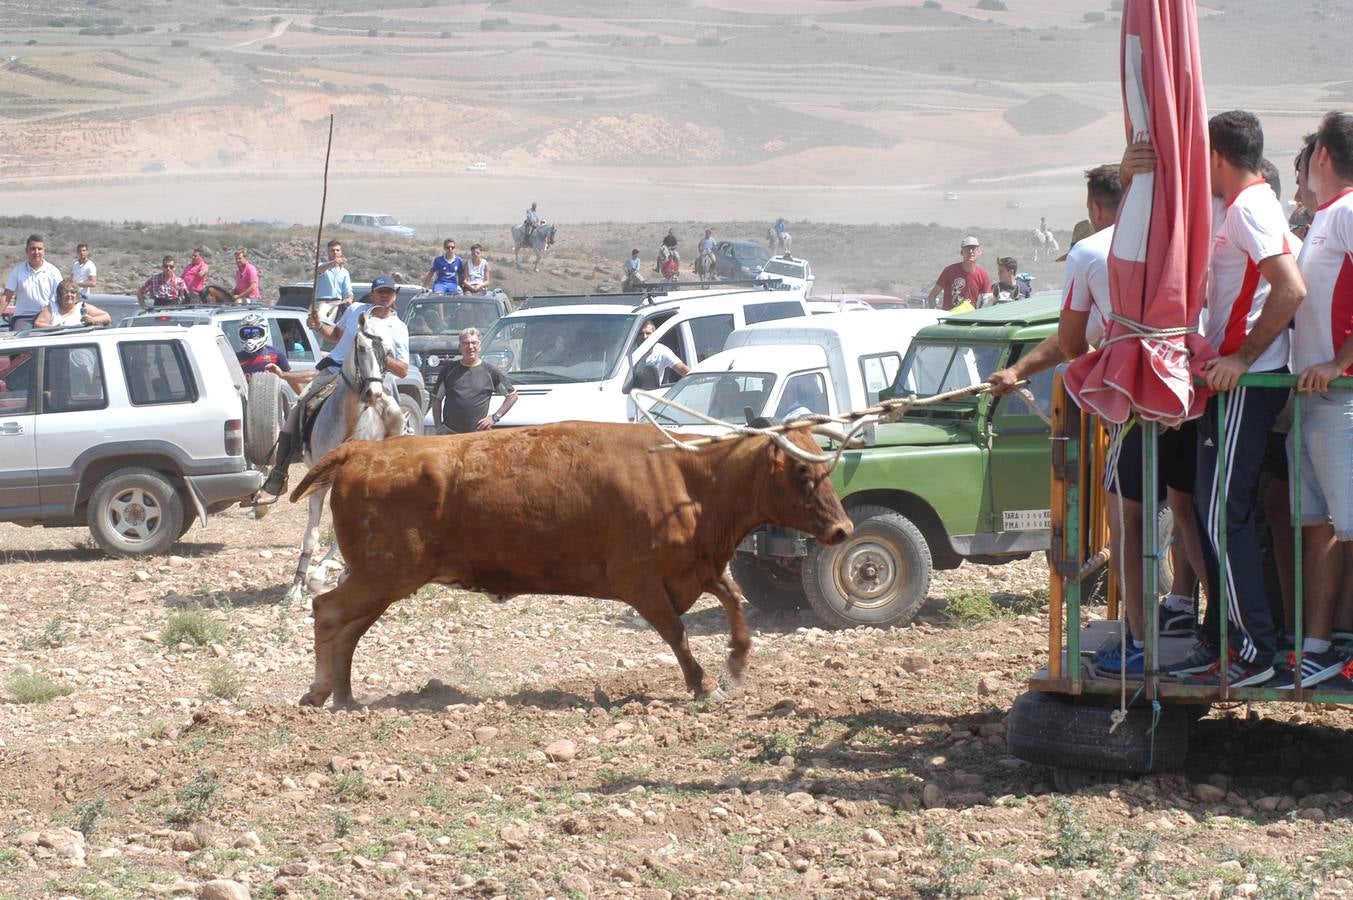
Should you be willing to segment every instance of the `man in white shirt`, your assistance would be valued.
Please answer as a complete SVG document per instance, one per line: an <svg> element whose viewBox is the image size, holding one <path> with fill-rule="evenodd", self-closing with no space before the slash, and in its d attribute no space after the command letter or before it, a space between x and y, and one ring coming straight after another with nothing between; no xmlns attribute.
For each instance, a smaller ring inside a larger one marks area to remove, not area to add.
<svg viewBox="0 0 1353 900"><path fill-rule="evenodd" d="M1342 584L1353 575L1348 563L1353 529L1353 392L1328 390L1331 380L1353 372L1353 115L1332 111L1322 120L1308 159L1305 182L1316 198L1314 216L1304 242L1299 264L1309 292L1294 318L1292 365L1299 374L1297 389L1308 394L1303 403L1301 456L1290 463L1301 468L1301 506L1307 594L1303 657L1315 656L1331 665L1312 674L1303 660L1303 674L1324 689L1353 690L1352 673L1330 649L1335 600Z"/></svg>
<svg viewBox="0 0 1353 900"><path fill-rule="evenodd" d="M45 242L41 235L33 234L27 238L25 246L25 261L16 266L9 274L5 283L1 306L7 306L11 301L15 301L15 312L11 321L11 328L15 331L31 328L37 315L45 309L54 308L57 298L57 290L62 278L60 271L53 265L45 260Z"/></svg>
<svg viewBox="0 0 1353 900"><path fill-rule="evenodd" d="M89 247L85 242L77 245L77 259L73 266L71 279L80 290L80 296L82 300L87 300L90 292L97 286L97 267L90 257Z"/></svg>

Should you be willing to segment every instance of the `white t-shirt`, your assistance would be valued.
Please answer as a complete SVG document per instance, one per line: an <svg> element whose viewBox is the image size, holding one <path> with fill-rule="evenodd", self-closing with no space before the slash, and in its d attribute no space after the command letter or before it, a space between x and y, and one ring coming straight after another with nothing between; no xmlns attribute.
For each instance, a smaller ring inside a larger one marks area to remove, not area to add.
<svg viewBox="0 0 1353 900"><path fill-rule="evenodd" d="M1259 181L1246 186L1229 205L1214 203L1214 233L1209 272L1207 298L1202 331L1221 356L1228 356L1237 351L1262 314L1264 304L1270 292L1270 285L1259 273L1259 264L1266 259L1292 252L1287 221L1277 197L1266 183ZM1288 364L1290 355L1289 339L1285 328L1249 367L1254 372L1272 371Z"/></svg>
<svg viewBox="0 0 1353 900"><path fill-rule="evenodd" d="M72 280L77 283L84 282L96 278L97 274L97 268L93 260L89 258L86 262L82 263L77 260L73 265L72 270ZM81 287L80 294L82 299L88 299L89 288Z"/></svg>
<svg viewBox="0 0 1353 900"><path fill-rule="evenodd" d="M5 289L15 293L15 316L35 316L45 308L54 307L57 295L57 289L62 278L59 269L46 260L39 269L32 269L26 259L11 271L5 283Z"/></svg>
<svg viewBox="0 0 1353 900"><path fill-rule="evenodd" d="M1090 313L1086 328L1086 340L1092 346L1097 346L1103 337L1111 308L1109 289L1108 258L1114 230L1114 226L1109 226L1077 242L1067 255L1063 295L1063 309Z"/></svg>
<svg viewBox="0 0 1353 900"><path fill-rule="evenodd" d="M1298 261L1308 293L1297 310L1292 342L1294 371L1299 373L1309 366L1332 361L1353 331L1353 187L1316 210Z"/></svg>
<svg viewBox="0 0 1353 900"><path fill-rule="evenodd" d="M372 303L352 303L338 324L343 334L331 352L329 357L336 363L341 364L354 343L360 315L372 309ZM409 336L406 324L393 312L389 316L381 320L386 327L392 341L391 354L397 360L407 362L409 358Z"/></svg>

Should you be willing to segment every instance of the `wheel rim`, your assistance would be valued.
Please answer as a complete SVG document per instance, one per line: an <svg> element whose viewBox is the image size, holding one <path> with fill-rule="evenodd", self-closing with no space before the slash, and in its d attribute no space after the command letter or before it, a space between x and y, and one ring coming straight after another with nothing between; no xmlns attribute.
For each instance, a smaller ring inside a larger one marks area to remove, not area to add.
<svg viewBox="0 0 1353 900"><path fill-rule="evenodd" d="M116 494L108 503L106 512L108 523L112 531L129 544L142 543L151 539L158 531L162 522L163 510L157 498L143 488L133 487Z"/></svg>
<svg viewBox="0 0 1353 900"><path fill-rule="evenodd" d="M854 537L837 550L831 569L831 575L839 596L844 600L843 609L876 610L888 606L898 599L906 573L900 554L892 544L873 535Z"/></svg>

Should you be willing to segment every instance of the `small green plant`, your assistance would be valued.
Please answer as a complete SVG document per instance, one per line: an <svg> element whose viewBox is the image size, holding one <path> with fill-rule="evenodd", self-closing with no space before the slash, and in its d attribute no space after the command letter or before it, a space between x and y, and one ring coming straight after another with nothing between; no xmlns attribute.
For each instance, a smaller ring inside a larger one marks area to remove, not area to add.
<svg viewBox="0 0 1353 900"><path fill-rule="evenodd" d="M795 736L777 729L773 734L757 738L762 747L753 758L755 761L774 762L786 756L794 757L797 746L797 742Z"/></svg>
<svg viewBox="0 0 1353 900"><path fill-rule="evenodd" d="M186 643L201 646L208 644L221 642L225 636L225 626L200 606L194 605L174 612L166 622L161 633L161 641L167 646L174 647L181 643Z"/></svg>
<svg viewBox="0 0 1353 900"><path fill-rule="evenodd" d="M46 625L41 634L35 637L26 637L21 643L21 649L27 650L50 649L56 649L64 646L69 638L63 628L63 621L59 618L53 618Z"/></svg>
<svg viewBox="0 0 1353 900"><path fill-rule="evenodd" d="M177 804L168 811L167 819L171 824L185 825L203 818L209 813L215 802L215 798L220 786L219 782L204 771L199 771L194 778L179 788L176 794Z"/></svg>
<svg viewBox="0 0 1353 900"><path fill-rule="evenodd" d="M351 832L353 821L350 816L341 811L334 811L330 813L333 829L333 835L335 839L340 839L346 836Z"/></svg>
<svg viewBox="0 0 1353 900"><path fill-rule="evenodd" d="M41 673L27 674L15 673L4 684L5 692L14 702L24 704L41 704L72 693L73 688L55 681Z"/></svg>
<svg viewBox="0 0 1353 900"><path fill-rule="evenodd" d="M1053 832L1046 845L1054 853L1047 863L1055 868L1081 869L1094 867L1103 868L1112 863L1113 854L1108 844L1101 835L1088 829L1084 824L1081 813L1063 797L1053 797Z"/></svg>
<svg viewBox="0 0 1353 900"><path fill-rule="evenodd" d="M934 827L927 830L927 845L932 856L940 861L940 867L931 879L918 879L912 883L916 891L923 896L945 898L956 898L985 893L985 885L979 880L970 879L970 875L976 863L972 852L956 846L944 832Z"/></svg>
<svg viewBox="0 0 1353 900"><path fill-rule="evenodd" d="M364 774L359 771L351 771L341 775L334 781L333 790L335 798L341 802L358 801L366 799L370 796L371 791L365 780Z"/></svg>
<svg viewBox="0 0 1353 900"><path fill-rule="evenodd" d="M82 803L75 808L76 820L76 829L88 838L93 834L100 819L106 815L108 809L106 800L102 798L96 798Z"/></svg>
<svg viewBox="0 0 1353 900"><path fill-rule="evenodd" d="M233 665L227 664L213 666L209 671L208 691L212 695L219 698L232 700L237 698L242 691L243 681L239 672Z"/></svg>
<svg viewBox="0 0 1353 900"><path fill-rule="evenodd" d="M962 626L974 625L1002 617L1004 613L996 604L989 592L967 589L950 592L944 602L943 613L952 623Z"/></svg>

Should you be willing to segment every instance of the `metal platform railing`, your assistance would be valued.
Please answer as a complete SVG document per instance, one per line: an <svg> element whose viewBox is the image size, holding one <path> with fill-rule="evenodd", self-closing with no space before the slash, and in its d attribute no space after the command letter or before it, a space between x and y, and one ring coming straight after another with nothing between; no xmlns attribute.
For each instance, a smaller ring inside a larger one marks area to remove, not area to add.
<svg viewBox="0 0 1353 900"><path fill-rule="evenodd" d="M1096 417L1080 411L1065 389L1060 370L1054 379L1052 413L1051 533L1048 652L1047 665L1029 680L1033 690L1074 695L1120 693L1120 678L1092 678L1082 657L1082 641L1098 624L1083 621L1083 609L1094 585L1103 574L1108 580L1107 622L1118 619L1117 589L1108 538L1103 472L1108 449L1105 431ZM1156 541L1159 505L1155 490L1143 490L1143 559L1127 561L1142 564L1145 625L1144 676L1127 678L1135 698L1192 704L1232 700L1262 700L1353 704L1353 692L1263 687L1231 688L1224 665L1219 686L1184 683L1159 674L1162 652L1193 644L1193 639L1159 637L1158 578L1162 554L1170 552ZM1301 466L1289 466L1288 485L1293 548L1292 586L1294 669L1300 672L1304 631L1303 565L1301 515ZM1225 492L1226 446L1218 447L1218 557L1226 559L1226 496ZM1159 465L1154 428L1143 432L1143 485L1156 484ZM1245 374L1239 386L1294 389L1298 377L1288 374ZM1291 441L1294 459L1301 459L1301 426L1306 396L1292 391ZM1219 615L1221 653L1229 646L1229 616ZM1227 596L1228 566L1219 566L1218 596ZM1332 381L1329 390L1353 390L1353 376ZM1218 419L1224 422L1228 395L1218 394ZM1118 632L1100 627L1100 635Z"/></svg>

